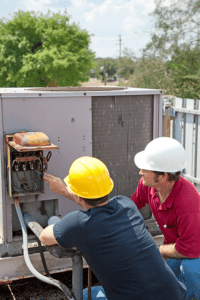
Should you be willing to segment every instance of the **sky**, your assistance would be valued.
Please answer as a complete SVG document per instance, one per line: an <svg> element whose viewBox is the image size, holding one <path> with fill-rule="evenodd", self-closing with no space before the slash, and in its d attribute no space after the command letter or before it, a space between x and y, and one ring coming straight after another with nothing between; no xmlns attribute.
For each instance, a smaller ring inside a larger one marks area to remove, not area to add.
<svg viewBox="0 0 200 300"><path fill-rule="evenodd" d="M63 14L66 8L68 14L71 16L70 23L74 22L79 25L81 29L86 29L91 36L91 40L90 49L96 53L96 57L108 57L117 58L120 54L120 34L121 36L121 55L123 56L124 49L127 48L137 56L140 56L141 50L150 40L150 33L154 26L153 18L149 15L155 8L154 0L72 0L0 0L0 19L4 17L10 19L12 18L12 14L19 10L41 12L45 14L49 10L55 13L59 12Z"/></svg>

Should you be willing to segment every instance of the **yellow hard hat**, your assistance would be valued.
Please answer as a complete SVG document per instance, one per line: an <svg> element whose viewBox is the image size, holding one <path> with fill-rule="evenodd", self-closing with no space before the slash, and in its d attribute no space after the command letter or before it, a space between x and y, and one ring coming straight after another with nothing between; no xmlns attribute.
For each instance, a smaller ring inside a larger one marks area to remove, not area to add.
<svg viewBox="0 0 200 300"><path fill-rule="evenodd" d="M110 177L109 172L105 164L98 159L91 157L84 156L75 160L71 166L69 172L69 176L65 177L64 181L67 185L70 191L79 196L83 198L94 199L103 197L107 195L113 190L114 184Z"/></svg>

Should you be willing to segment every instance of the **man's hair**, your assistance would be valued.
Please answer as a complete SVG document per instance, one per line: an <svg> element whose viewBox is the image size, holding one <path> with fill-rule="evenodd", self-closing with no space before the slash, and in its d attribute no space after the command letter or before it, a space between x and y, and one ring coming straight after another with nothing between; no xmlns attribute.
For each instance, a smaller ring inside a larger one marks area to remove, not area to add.
<svg viewBox="0 0 200 300"><path fill-rule="evenodd" d="M168 181L170 181L170 182L179 180L181 173L181 171L179 171L174 174L166 172L168 176ZM163 175L164 173L165 172L152 171L155 173L154 180L157 184L158 180L158 176L160 175Z"/></svg>
<svg viewBox="0 0 200 300"><path fill-rule="evenodd" d="M87 204L94 207L99 206L97 205L102 204L108 201L108 195L105 196L100 198L93 199L83 198L81 197L86 203Z"/></svg>

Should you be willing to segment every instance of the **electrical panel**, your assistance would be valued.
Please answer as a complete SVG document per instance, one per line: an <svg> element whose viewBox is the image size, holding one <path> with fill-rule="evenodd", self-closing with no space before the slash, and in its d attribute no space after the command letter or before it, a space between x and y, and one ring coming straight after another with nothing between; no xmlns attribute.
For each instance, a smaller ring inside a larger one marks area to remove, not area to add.
<svg viewBox="0 0 200 300"><path fill-rule="evenodd" d="M44 189L43 174L47 171L48 163L51 157L51 151L59 148L55 145L51 144L48 136L41 132L20 132L18 133L6 135L7 166L8 176L8 190L10 197L25 196L37 194L44 193ZM48 149L48 153L46 157L44 157L44 151Z"/></svg>

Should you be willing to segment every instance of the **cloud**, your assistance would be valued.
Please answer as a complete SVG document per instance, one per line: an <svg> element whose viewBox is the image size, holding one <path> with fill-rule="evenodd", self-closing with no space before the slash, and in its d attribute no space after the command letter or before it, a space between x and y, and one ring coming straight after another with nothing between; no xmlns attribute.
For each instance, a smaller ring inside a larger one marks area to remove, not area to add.
<svg viewBox="0 0 200 300"><path fill-rule="evenodd" d="M22 10L40 12L44 13L44 14L48 12L48 10L55 13L59 11L59 10L63 10L67 7L70 7L71 5L71 1L69 0L28 0L30 1L24 0L20 0L22 1L18 2L18 9L21 9L21 5L23 8Z"/></svg>
<svg viewBox="0 0 200 300"><path fill-rule="evenodd" d="M152 25L148 14L153 11L155 7L154 0L77 0L71 0L72 6L68 9L68 13L72 16L72 20L76 23L79 22L81 28L86 30L95 36L91 38L92 43L91 46L98 56L112 56L111 53L115 56L119 56L119 35L122 35L122 53L125 47L132 49L134 52L138 52L140 48L144 47L149 39L149 30ZM144 35L144 29L146 32Z"/></svg>
<svg viewBox="0 0 200 300"><path fill-rule="evenodd" d="M132 0L131 1L125 0L107 0L99 5L94 5L94 7L84 13L84 19L88 27L92 29L100 31L107 30L114 32L119 32L123 30L125 32L129 32L134 29L141 26L145 25L147 14L154 9L153 0L149 0L147 4L144 0L140 1ZM74 0L79 2L81 0ZM83 2L87 2L86 0Z"/></svg>

